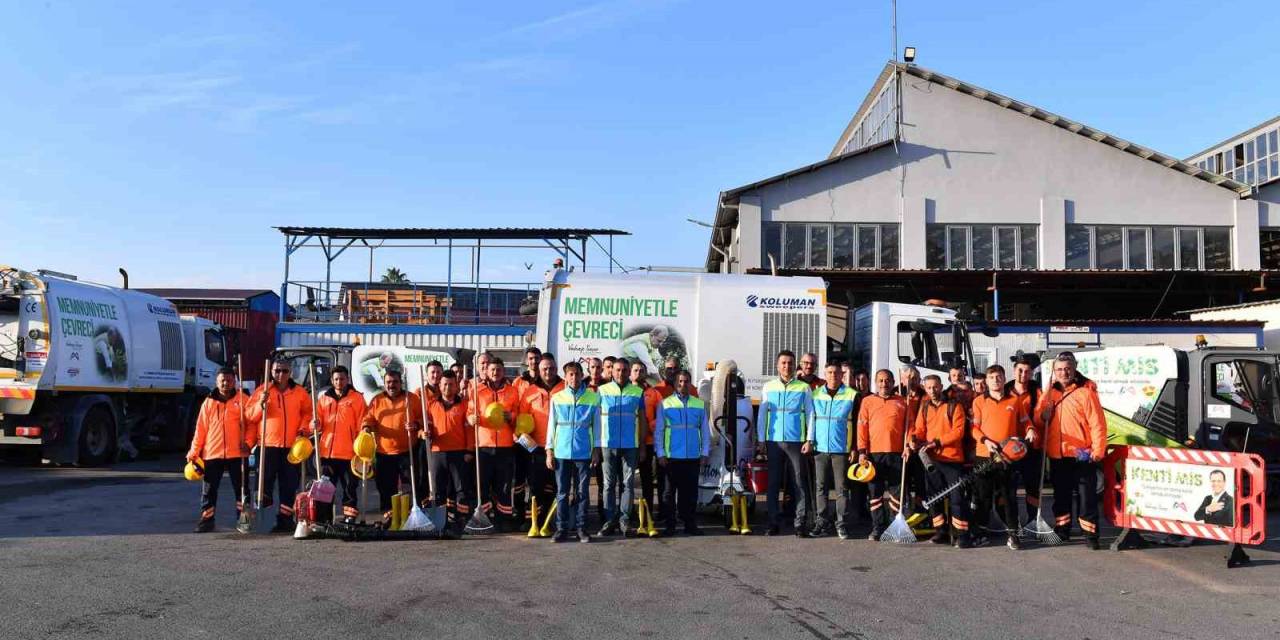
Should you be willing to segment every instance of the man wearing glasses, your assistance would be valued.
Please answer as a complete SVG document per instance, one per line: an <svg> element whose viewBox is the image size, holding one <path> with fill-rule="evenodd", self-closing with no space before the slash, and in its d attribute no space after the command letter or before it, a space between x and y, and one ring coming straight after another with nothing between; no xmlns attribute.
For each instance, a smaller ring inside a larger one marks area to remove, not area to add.
<svg viewBox="0 0 1280 640"><path fill-rule="evenodd" d="M250 446L260 445L259 453L262 457L262 467L264 495L260 497L261 507L271 504L270 492L273 484L277 485L277 498L280 504L273 533L290 532L295 528L293 503L299 482L299 469L287 461L288 450L299 435L309 435L313 416L311 401L307 390L292 380L288 361L275 361L271 368L271 384L258 388L247 405L246 416L249 426L246 439ZM264 431L265 439L259 444L259 439Z"/></svg>

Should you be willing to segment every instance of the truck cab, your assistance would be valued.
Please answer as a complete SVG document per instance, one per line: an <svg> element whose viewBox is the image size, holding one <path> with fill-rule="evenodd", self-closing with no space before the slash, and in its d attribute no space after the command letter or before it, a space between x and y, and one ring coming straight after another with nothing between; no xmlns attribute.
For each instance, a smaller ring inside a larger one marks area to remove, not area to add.
<svg viewBox="0 0 1280 640"><path fill-rule="evenodd" d="M185 344L189 346L185 356L185 386L194 390L198 398L206 395L214 388L217 370L228 364L226 339L222 328L217 324L207 319L192 315L182 315L181 321Z"/></svg>
<svg viewBox="0 0 1280 640"><path fill-rule="evenodd" d="M851 358L855 364L870 373L880 369L889 369L897 375L897 369L904 365L915 365L920 371L921 377L938 374L946 385L950 368L960 367L972 376L979 375L970 343L967 325L957 314L956 310L937 304L920 305L882 302L872 302L856 309L852 323ZM983 330L994 333L995 328Z"/></svg>

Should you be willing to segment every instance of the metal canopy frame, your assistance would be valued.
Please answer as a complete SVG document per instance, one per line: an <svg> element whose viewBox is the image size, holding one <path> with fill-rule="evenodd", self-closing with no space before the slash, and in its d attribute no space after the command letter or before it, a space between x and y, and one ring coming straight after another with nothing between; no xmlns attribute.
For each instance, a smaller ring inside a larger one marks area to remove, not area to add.
<svg viewBox="0 0 1280 640"><path fill-rule="evenodd" d="M448 252L446 297L453 297L453 253L455 249L470 251L470 278L468 282L479 297L481 256L483 249L549 249L557 253L568 267L573 259L584 273L588 268L589 243L604 252L608 272L628 270L613 256L613 240L615 236L630 236L629 232L616 229L574 228L358 228L277 226L285 239L284 279L280 291L280 319L287 319L291 258L295 252L303 248L320 249L325 256L324 303L331 307L332 263L350 248L358 244L369 250L369 281L372 282L374 250L384 248L444 249ZM451 318L451 308L446 307L446 324ZM600 241L600 237L607 238L607 244ZM478 302L475 316L479 318Z"/></svg>

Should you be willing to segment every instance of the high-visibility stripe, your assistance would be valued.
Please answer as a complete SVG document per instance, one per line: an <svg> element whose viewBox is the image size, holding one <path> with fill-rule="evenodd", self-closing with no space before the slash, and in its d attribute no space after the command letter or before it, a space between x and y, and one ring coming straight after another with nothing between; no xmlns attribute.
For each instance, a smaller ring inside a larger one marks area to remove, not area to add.
<svg viewBox="0 0 1280 640"><path fill-rule="evenodd" d="M34 399L37 391L33 388L4 388L0 387L0 398L5 399L14 399L25 400Z"/></svg>

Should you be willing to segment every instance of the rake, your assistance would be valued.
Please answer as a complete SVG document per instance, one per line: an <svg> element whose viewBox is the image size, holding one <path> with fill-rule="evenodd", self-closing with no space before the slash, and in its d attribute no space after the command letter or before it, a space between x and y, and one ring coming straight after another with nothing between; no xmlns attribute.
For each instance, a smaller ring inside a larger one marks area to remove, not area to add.
<svg viewBox="0 0 1280 640"><path fill-rule="evenodd" d="M902 462L902 468L898 495L899 499L897 512L894 519L881 536L881 541L902 544L911 544L917 542L917 536L902 512L906 502L905 485L908 466L908 460L904 458ZM910 436L909 424L904 424L903 452L907 451L907 446Z"/></svg>
<svg viewBox="0 0 1280 640"><path fill-rule="evenodd" d="M405 398L405 424L409 442L408 453L410 472L410 484L412 499L412 507L409 514L401 527L402 530L415 531L422 531L426 533L435 533L439 530L436 525L423 510L420 505L417 492L417 477L415 461L415 445L411 419L411 397L407 389L403 391Z"/></svg>
<svg viewBox="0 0 1280 640"><path fill-rule="evenodd" d="M1052 525L1045 520L1043 516L1045 470L1048 463L1047 457L1042 457L1041 471L1039 483L1039 494L1040 502L1038 506L1036 519L1025 526L1024 531L1033 536L1042 544L1053 546L1060 545L1063 541Z"/></svg>

